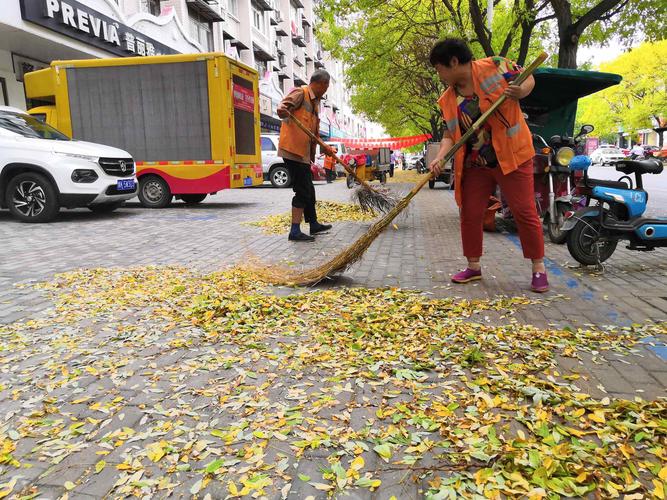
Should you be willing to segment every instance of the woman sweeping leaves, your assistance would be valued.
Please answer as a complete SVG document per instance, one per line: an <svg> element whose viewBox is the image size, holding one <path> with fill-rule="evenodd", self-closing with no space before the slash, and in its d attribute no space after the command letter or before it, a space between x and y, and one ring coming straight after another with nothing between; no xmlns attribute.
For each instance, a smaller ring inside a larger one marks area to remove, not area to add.
<svg viewBox="0 0 667 500"><path fill-rule="evenodd" d="M489 197L499 185L516 220L524 256L532 261L532 276L531 289L536 292L546 292L549 287L544 265L544 242L542 228L533 197L533 159L535 152L532 143L532 137L517 101L531 93L535 83L531 75L520 85L513 85L512 81L521 71L517 65L501 57L491 57L473 61L472 53L464 41L456 38L448 38L437 43L431 51L430 60L442 82L448 86L438 101L445 124L445 130L436 159L428 167L438 176L442 167L442 160L453 145L471 125L504 93L508 98L468 142L454 157L456 200L460 210L460 223L464 254L468 262L466 269L452 276L452 282L465 284L482 278L480 261L483 245L483 220Z"/></svg>

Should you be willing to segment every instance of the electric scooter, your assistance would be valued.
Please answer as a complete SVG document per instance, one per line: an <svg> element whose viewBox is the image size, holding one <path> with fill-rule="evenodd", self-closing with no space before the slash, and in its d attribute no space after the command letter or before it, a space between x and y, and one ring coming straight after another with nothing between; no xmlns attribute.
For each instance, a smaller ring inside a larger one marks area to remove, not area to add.
<svg viewBox="0 0 667 500"><path fill-rule="evenodd" d="M663 170L663 164L656 159L638 160L627 159L616 162L615 169L624 174L618 181L592 179L588 177L588 169L592 161L586 156L576 156L570 163L570 169L583 171L583 186L589 190L588 203L595 199L596 204L567 214L562 230L568 231L567 242L568 249L573 258L583 265L598 265L608 259L614 252L620 240L629 240L628 250L648 251L667 246L667 217L643 218L649 195L643 188L642 174L660 174ZM631 180L630 174L635 175L635 183Z"/></svg>

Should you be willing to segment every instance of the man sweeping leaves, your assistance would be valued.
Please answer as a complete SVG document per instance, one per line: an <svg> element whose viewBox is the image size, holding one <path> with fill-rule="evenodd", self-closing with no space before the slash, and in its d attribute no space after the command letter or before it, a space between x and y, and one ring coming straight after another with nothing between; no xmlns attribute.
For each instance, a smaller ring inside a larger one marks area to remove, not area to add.
<svg viewBox="0 0 667 500"><path fill-rule="evenodd" d="M283 99L277 110L278 116L283 119L280 134L278 156L282 157L291 177L293 190L295 194L292 200L292 223L288 239L292 241L303 242L314 241L314 235L328 230L333 226L327 224L322 224L317 221L315 189L313 185L310 163L314 160L316 145L296 124L290 121L289 117L290 113L316 135L319 135L319 108L321 99L327 91L330 81L330 74L323 70L317 70L312 74L309 85L295 88ZM303 233L299 227L303 217L310 226L310 236Z"/></svg>
<svg viewBox="0 0 667 500"><path fill-rule="evenodd" d="M509 97L454 157L455 193L457 203L460 208L460 223L464 254L468 263L466 269L451 277L454 283L465 283L482 279L480 260L482 255L483 221L489 198L498 183L516 220L524 256L532 261L532 276L531 289L536 292L546 292L549 288L543 260L544 246L542 227L534 202L533 171L534 150L531 135L517 101L531 93L535 83L531 75L519 86L511 82L521 71L515 64L501 57L491 57L473 61L472 52L462 39L448 38L437 43L431 51L430 60L440 78L448 87L438 101L446 127L436 159L429 165L430 170L439 175L445 155L475 121L503 94Z"/></svg>

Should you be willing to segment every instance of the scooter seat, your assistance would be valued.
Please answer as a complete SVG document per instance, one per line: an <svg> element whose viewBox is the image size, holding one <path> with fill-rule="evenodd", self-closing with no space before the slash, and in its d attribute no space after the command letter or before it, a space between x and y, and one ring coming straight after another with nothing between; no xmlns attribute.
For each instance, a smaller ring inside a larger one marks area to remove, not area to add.
<svg viewBox="0 0 667 500"><path fill-rule="evenodd" d="M663 170L662 162L656 159L634 160L627 159L625 160L616 161L616 170L628 174L634 173L643 174L660 174Z"/></svg>
<svg viewBox="0 0 667 500"><path fill-rule="evenodd" d="M631 189L627 182L620 181L606 180L594 179L588 178L586 182L587 186L591 188L598 186L611 188L626 189Z"/></svg>

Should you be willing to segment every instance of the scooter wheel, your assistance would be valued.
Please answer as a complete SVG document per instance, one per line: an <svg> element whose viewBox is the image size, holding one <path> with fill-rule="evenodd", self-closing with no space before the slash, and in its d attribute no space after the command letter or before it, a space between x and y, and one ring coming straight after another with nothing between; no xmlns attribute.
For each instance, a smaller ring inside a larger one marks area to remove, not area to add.
<svg viewBox="0 0 667 500"><path fill-rule="evenodd" d="M578 221L575 226L569 233L567 237L567 242L568 250L574 259L583 265L596 265L605 261L613 254L616 248L618 241L614 240L608 240L600 241L601 228L598 219L586 218L588 219Z"/></svg>
<svg viewBox="0 0 667 500"><path fill-rule="evenodd" d="M565 243L567 239L568 233L567 231L562 231L560 228L559 218L557 217L555 221L552 222L551 214L547 213L544 218L544 222L547 228L547 233L549 237L550 241L556 244L561 244Z"/></svg>

